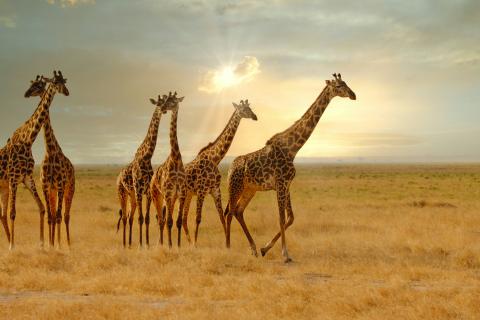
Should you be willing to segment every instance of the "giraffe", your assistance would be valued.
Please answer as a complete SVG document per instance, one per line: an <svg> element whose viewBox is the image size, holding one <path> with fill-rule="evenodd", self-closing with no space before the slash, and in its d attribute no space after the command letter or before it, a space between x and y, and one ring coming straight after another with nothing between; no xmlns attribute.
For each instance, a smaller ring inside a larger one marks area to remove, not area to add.
<svg viewBox="0 0 480 320"><path fill-rule="evenodd" d="M142 246L142 228L144 220L142 209L142 196L146 195L146 212L145 216L146 232L146 245L149 246L149 233L150 213L151 195L149 190L150 182L153 172L151 161L156 145L159 125L162 115L175 107L171 96L162 95L163 97L159 95L157 100L150 99L151 103L156 106L146 136L141 144L138 148L132 162L122 169L117 178L117 192L120 202L119 219L117 225L117 231L119 230L120 222L123 221L123 246L126 247L126 229L127 217L129 222L129 247L132 243L132 228L135 211L138 207L139 215L139 238L140 246ZM128 200L130 200L130 211L127 216L127 208Z"/></svg>
<svg viewBox="0 0 480 320"><path fill-rule="evenodd" d="M282 252L285 263L292 261L287 250L285 235L285 230L293 223L294 217L291 204L289 188L295 174L295 170L293 162L297 153L309 138L328 105L335 96L346 97L356 101L356 95L342 79L340 74L333 74L334 80L326 80L326 86L311 106L302 117L286 130L271 137L263 148L254 152L237 157L233 162L228 174L228 180L229 200L225 211L226 219L226 246L230 247L230 226L233 215L238 220L249 242L253 254L257 256L256 246L244 221L243 212L257 191L276 190L278 207L279 213L280 230L265 247L261 248L261 253L263 257L281 236ZM289 219L285 222L285 209Z"/></svg>
<svg viewBox="0 0 480 320"><path fill-rule="evenodd" d="M209 143L206 147L202 148L195 159L185 166L186 180L186 194L182 222L188 241L191 242L188 227L188 212L193 194L197 196L196 218L196 227L195 232L194 243L196 245L201 217L203 202L206 195L210 194L214 200L224 232L226 227L222 208L220 185L221 177L218 166L228 151L242 118L248 118L256 121L257 117L251 109L248 100L241 100L239 104L232 102L235 109L231 117L226 126L214 142Z"/></svg>
<svg viewBox="0 0 480 320"><path fill-rule="evenodd" d="M168 233L169 247L172 247L172 241L171 234L173 223L173 213L175 203L178 197L180 202L178 217L176 222L178 230L178 246L180 246L183 207L184 203L185 187L185 173L177 137L177 124L179 103L183 101L184 97L177 98L176 91L172 97L175 102L176 106L172 111L170 127L170 141L171 151L165 162L157 168L152 178L150 188L153 200L157 213L157 217L160 231L159 244L163 245L163 231L166 221L168 228ZM162 207L165 200L166 208ZM165 214L169 215L165 221Z"/></svg>
<svg viewBox="0 0 480 320"><path fill-rule="evenodd" d="M48 111L54 96L58 92L68 97L69 92L65 84L66 79L62 79L65 81L51 81L45 91L44 85L33 81L30 87L26 92L25 97L32 95L32 93L38 90L44 90L37 108L32 115L22 126L17 129L9 140L4 148L0 149L0 192L2 200L2 223L4 227L9 244L10 251L14 248L14 223L16 215L16 196L17 188L20 183L24 184L30 192L35 200L40 214L40 244L43 245L44 241L44 220L45 208L38 194L33 176L34 160L32 153L32 146L48 115ZM10 231L7 220L7 210L9 210L10 220ZM36 81L41 77L38 75Z"/></svg>
<svg viewBox="0 0 480 320"><path fill-rule="evenodd" d="M57 226L58 248L60 245L60 235L62 215L62 206L65 202L64 222L66 227L67 243L70 247L70 231L69 226L71 206L75 190L75 175L74 168L70 160L64 154L54 134L50 119L49 111L47 109L46 118L43 125L46 153L42 163L40 172L42 188L47 209L47 217L49 228L49 243L53 248L55 241L55 222ZM60 71L58 74L54 71L54 78L50 79L42 77L33 81L34 82L53 83L51 82L65 83L66 79L64 79ZM25 97L38 96L43 94L43 91L37 90L26 93ZM39 88L42 85L38 84Z"/></svg>

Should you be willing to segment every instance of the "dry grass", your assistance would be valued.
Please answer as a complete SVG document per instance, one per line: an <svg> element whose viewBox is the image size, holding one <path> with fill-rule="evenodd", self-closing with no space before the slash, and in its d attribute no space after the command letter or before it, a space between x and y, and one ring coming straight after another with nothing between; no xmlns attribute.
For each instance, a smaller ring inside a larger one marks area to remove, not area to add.
<svg viewBox="0 0 480 320"><path fill-rule="evenodd" d="M120 247L121 239L115 232L118 206L115 194L115 177L118 167L78 168L77 194L72 211L72 248L58 251L38 248L38 215L33 201L24 189L20 191L16 228L16 250L10 253L2 230L0 245L0 318L8 319L23 318L47 319L160 318L276 319L281 318L357 319L479 319L480 312L480 166L469 165L431 166L324 166L298 166L297 177L291 188L296 223L287 232L287 241L294 263L287 265L282 264L279 243L265 259L252 257L246 240L237 223L233 224L232 249L226 251L220 224L211 199L206 201L198 248L167 249L154 246L148 250L124 250ZM261 193L255 198L247 209L246 218L258 246L267 242L279 229L274 193ZM156 241L158 230L152 227L152 238ZM194 215L191 207L190 223L193 227ZM134 241L138 242L136 228Z"/></svg>

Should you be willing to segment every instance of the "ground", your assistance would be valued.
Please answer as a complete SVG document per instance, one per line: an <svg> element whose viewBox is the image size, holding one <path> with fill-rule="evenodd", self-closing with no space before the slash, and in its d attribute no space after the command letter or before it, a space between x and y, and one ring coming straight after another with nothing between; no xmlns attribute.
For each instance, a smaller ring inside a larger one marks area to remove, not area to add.
<svg viewBox="0 0 480 320"><path fill-rule="evenodd" d="M290 254L295 262L284 265L279 242L264 259L250 256L248 243L237 222L232 223L232 249L225 250L223 232L211 198L206 200L198 247L166 248L157 247L158 230L154 217L151 229L153 246L149 249L138 249L138 227L135 221L134 248L125 250L121 246L121 234L116 232L118 205L115 190L115 179L120 167L77 167L77 191L72 210L72 248L56 250L39 248L39 223L35 203L25 189L19 191L16 227L16 249L11 253L2 228L0 235L0 318L5 319L119 319L123 318L268 319L478 319L480 315L480 165L298 165L296 178L291 187L295 222L286 234ZM268 242L278 230L278 215L274 192L258 193L244 214L258 247ZM190 213L190 230L194 227L194 203ZM223 185L223 201L226 205L226 193Z"/></svg>

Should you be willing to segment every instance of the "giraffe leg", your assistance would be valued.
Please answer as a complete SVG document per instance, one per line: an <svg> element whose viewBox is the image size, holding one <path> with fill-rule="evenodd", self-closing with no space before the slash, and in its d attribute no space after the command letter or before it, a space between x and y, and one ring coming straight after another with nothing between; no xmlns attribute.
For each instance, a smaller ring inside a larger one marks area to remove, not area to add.
<svg viewBox="0 0 480 320"><path fill-rule="evenodd" d="M117 233L120 225L120 220L123 222L123 247L127 246L126 245L126 233L127 213L127 207L128 197L126 189L120 184L118 186L117 193L120 203L121 208L120 211L120 219L118 222L117 227Z"/></svg>
<svg viewBox="0 0 480 320"><path fill-rule="evenodd" d="M142 192L141 194L140 192L136 194L136 205L138 209L138 213L139 215L138 219L139 227L139 244L141 248L143 244L143 241L142 236L143 236L142 232L144 220L142 204Z"/></svg>
<svg viewBox="0 0 480 320"><path fill-rule="evenodd" d="M230 248L230 238L231 232L230 234L231 225L232 217L233 219L233 214L227 214L226 217L226 236L225 234L226 240L226 248ZM229 210L229 205L227 205L227 209L225 210Z"/></svg>
<svg viewBox="0 0 480 320"><path fill-rule="evenodd" d="M49 226L52 230L52 235L51 244L52 248L55 247L55 223L57 219L57 206L58 200L57 202L58 196L58 191L56 190L50 190L50 202L51 200L50 207L52 216L50 219L53 223Z"/></svg>
<svg viewBox="0 0 480 320"><path fill-rule="evenodd" d="M10 233L8 223L8 218L7 213L8 207L9 193L8 189L3 189L5 190L1 190L1 201L2 201L1 205L1 209L0 214L1 212L0 218L4 228L8 243L9 241L10 243Z"/></svg>
<svg viewBox="0 0 480 320"><path fill-rule="evenodd" d="M173 196L169 196L171 197L166 197L167 213L167 220L168 234L168 238L169 246L171 249L172 245L172 237L173 217L173 213L175 200L174 200Z"/></svg>
<svg viewBox="0 0 480 320"><path fill-rule="evenodd" d="M214 200L215 204L219 217L220 221L221 221L224 233L226 236L226 227L225 218L223 212L221 198L221 193L220 188L216 188L211 194Z"/></svg>
<svg viewBox="0 0 480 320"><path fill-rule="evenodd" d="M201 221L201 217L203 205L204 197L205 199L205 194L203 193L199 193L197 196L196 216L196 223L194 239L194 246L196 246L198 235L199 228Z"/></svg>
<svg viewBox="0 0 480 320"><path fill-rule="evenodd" d="M177 218L176 222L178 233L177 238L177 244L179 248L181 245L181 233L183 216L184 208L186 197L186 191L181 191L181 194L179 198L179 209Z"/></svg>
<svg viewBox="0 0 480 320"><path fill-rule="evenodd" d="M238 201L240 197L243 192L244 186L243 181L244 175L242 170L234 169L232 170L233 174L229 173L228 182L228 186L229 198L224 214L225 219L226 217L226 236L225 234L226 242L226 247L230 249L231 224L232 219L235 214L237 207Z"/></svg>
<svg viewBox="0 0 480 320"><path fill-rule="evenodd" d="M18 183L14 180L11 180L9 184L9 198L10 220L11 224L10 229L10 243L9 248L10 250L14 249L14 223L16 215L16 195Z"/></svg>
<svg viewBox="0 0 480 320"><path fill-rule="evenodd" d="M277 197L279 213L279 220L281 237L282 247L282 254L284 258L284 262L287 263L292 261L288 254L286 243L285 234L285 206L287 201L287 197L288 191L286 184L279 183L277 187Z"/></svg>
<svg viewBox="0 0 480 320"><path fill-rule="evenodd" d="M70 247L71 242L70 241L70 231L69 227L70 217L70 212L74 194L75 190L75 186L73 181L66 189L65 196L65 212L64 221L66 229L66 234L68 247Z"/></svg>
<svg viewBox="0 0 480 320"><path fill-rule="evenodd" d="M64 187L63 187L59 189L58 193L58 197L57 201L58 201L56 216L55 223L56 221L57 232L57 248L60 249L61 245L61 230L62 214L64 199L65 191Z"/></svg>
<svg viewBox="0 0 480 320"><path fill-rule="evenodd" d="M292 225L294 220L294 216L293 211L291 205L290 193L288 191L286 200L287 220L285 226L285 230L290 226ZM279 231L270 242L265 245L266 246L260 249L262 256L265 256L268 251L273 247L276 242L281 236L281 232Z"/></svg>
<svg viewBox="0 0 480 320"><path fill-rule="evenodd" d="M27 188L30 192L34 199L37 205L39 211L40 219L40 246L43 247L44 245L44 223L45 207L42 202L36 188L35 183L33 176L28 176L30 177L25 178L24 183Z"/></svg>
<svg viewBox="0 0 480 320"><path fill-rule="evenodd" d="M157 222L159 226L160 235L159 236L158 243L159 245L163 245L163 230L164 222L162 222L164 218L163 205L163 197L161 193L159 191L156 186L152 185L150 188L151 195L153 203L155 207L156 211Z"/></svg>
<svg viewBox="0 0 480 320"><path fill-rule="evenodd" d="M149 233L150 215L150 210L152 199L152 197L150 191L148 190L146 194L146 205L145 224L145 232L146 242L146 246L149 247Z"/></svg>
<svg viewBox="0 0 480 320"><path fill-rule="evenodd" d="M191 243L191 240L188 227L188 215L191 202L191 201L193 194L191 191L187 191L187 195L186 195L183 213L182 223L185 234L188 242Z"/></svg>
<svg viewBox="0 0 480 320"><path fill-rule="evenodd" d="M130 202L131 208L129 216L129 247L131 247L132 241L132 230L135 212L136 210L136 197L133 191L130 196Z"/></svg>
<svg viewBox="0 0 480 320"><path fill-rule="evenodd" d="M48 234L48 241L50 248L52 245L52 215L53 217L52 210L52 205L53 207L53 212L55 208L55 199L52 200L53 195L52 195L50 190L48 186L44 185L42 187L45 201L47 209L47 214Z"/></svg>
<svg viewBox="0 0 480 320"><path fill-rule="evenodd" d="M252 237L244 220L243 214L245 209L255 194L255 191L251 190L244 190L238 201L237 206L233 213L235 217L240 224L249 242L253 255L257 257L258 255L255 242Z"/></svg>

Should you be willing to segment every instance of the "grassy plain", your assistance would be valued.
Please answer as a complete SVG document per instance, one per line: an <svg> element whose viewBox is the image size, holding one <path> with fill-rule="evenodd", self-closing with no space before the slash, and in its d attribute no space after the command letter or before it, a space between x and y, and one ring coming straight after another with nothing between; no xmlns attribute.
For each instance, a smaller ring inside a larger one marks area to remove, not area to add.
<svg viewBox="0 0 480 320"><path fill-rule="evenodd" d="M279 319L480 319L480 165L299 165L291 188L295 222L287 232L287 243L294 263L283 265L279 242L264 259L252 257L246 240L236 220L232 224L232 249L225 249L223 233L211 198L206 199L198 247L162 248L138 249L138 231L135 223L135 248L127 250L121 248L121 235L115 232L118 207L115 191L115 179L119 167L77 167L77 190L72 211L72 249L40 249L38 245L38 215L34 202L25 189L19 191L16 227L16 249L10 253L2 228L0 235L0 319L95 319L146 318ZM244 215L259 248L278 231L278 217L274 192L257 194ZM154 217L151 229L153 243L157 240L158 230ZM192 230L194 223L194 206L192 202L189 221ZM226 193L223 187L223 201L225 206Z"/></svg>

